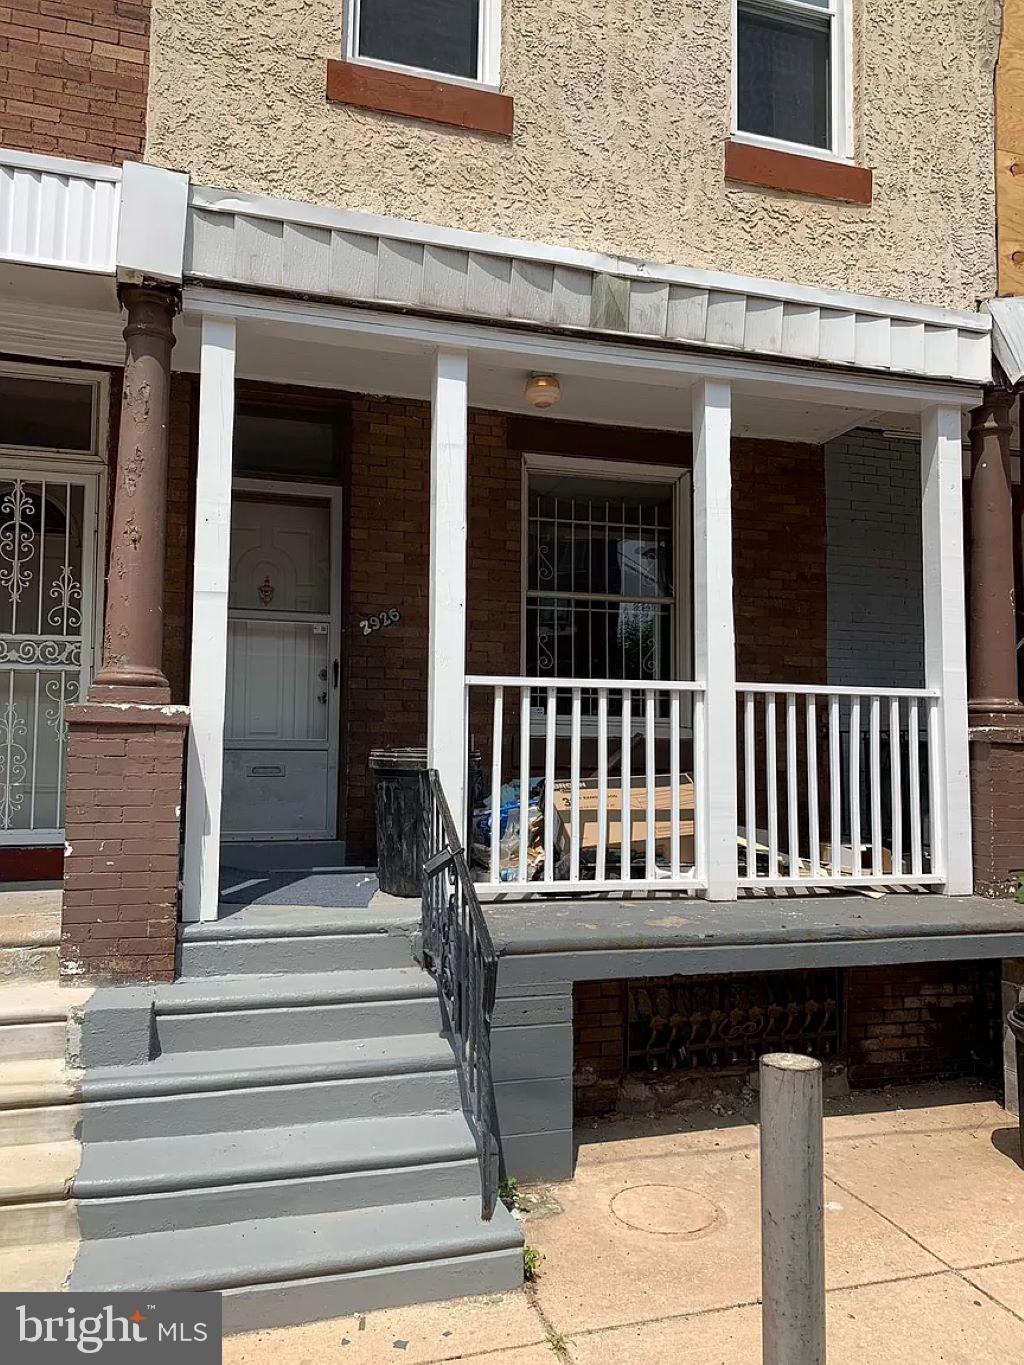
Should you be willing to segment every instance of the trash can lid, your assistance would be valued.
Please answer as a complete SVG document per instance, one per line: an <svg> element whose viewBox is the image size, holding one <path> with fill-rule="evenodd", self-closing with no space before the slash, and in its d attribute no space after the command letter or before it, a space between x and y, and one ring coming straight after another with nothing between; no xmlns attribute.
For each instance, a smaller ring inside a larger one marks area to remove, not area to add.
<svg viewBox="0 0 1024 1365"><path fill-rule="evenodd" d="M426 747L412 746L410 747L391 747L372 749L369 756L370 769L382 771L424 771L427 767L427 751Z"/></svg>

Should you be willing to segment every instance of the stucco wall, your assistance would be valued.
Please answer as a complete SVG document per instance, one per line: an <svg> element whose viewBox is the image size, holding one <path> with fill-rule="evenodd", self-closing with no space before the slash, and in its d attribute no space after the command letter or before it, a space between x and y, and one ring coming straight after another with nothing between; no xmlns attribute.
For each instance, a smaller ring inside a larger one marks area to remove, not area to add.
<svg viewBox="0 0 1024 1365"><path fill-rule="evenodd" d="M863 208L723 183L723 149L729 126L730 0L504 0L502 88L515 99L516 132L512 142L325 103L326 59L341 54L341 0L154 0L147 157L213 184L667 262L840 287L910 300L966 307L993 289L995 275L992 87L1001 0L944 0L910 5L894 0L855 0L856 160L875 171L875 203Z"/></svg>

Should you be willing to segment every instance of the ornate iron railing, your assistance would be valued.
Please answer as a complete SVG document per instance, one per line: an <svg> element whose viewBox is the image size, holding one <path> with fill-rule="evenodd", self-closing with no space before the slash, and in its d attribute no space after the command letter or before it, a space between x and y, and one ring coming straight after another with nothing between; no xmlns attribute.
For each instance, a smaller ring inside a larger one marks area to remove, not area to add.
<svg viewBox="0 0 1024 1365"><path fill-rule="evenodd" d="M824 1060L835 1058L841 1049L841 978L834 968L723 978L671 978L635 981L629 983L627 1060L630 1071L676 1072L705 1067L752 1066L762 1054L773 1051L801 1052Z"/></svg>
<svg viewBox="0 0 1024 1365"><path fill-rule="evenodd" d="M444 1026L455 1052L462 1101L476 1141L480 1165L483 1219L492 1218L498 1191L498 1154L490 1050L490 1033L496 990L498 960L466 862L465 852L436 770L423 773L425 822L422 928L424 962L437 982Z"/></svg>

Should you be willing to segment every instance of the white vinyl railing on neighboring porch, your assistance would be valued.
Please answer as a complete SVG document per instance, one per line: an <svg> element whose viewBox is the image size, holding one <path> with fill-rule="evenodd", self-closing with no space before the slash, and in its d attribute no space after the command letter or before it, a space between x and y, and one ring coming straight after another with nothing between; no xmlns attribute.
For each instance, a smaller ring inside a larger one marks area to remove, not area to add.
<svg viewBox="0 0 1024 1365"><path fill-rule="evenodd" d="M944 881L935 783L942 766L934 757L937 741L940 698L937 691L743 683L736 685L739 704L739 885L750 887L927 885Z"/></svg>
<svg viewBox="0 0 1024 1365"><path fill-rule="evenodd" d="M468 677L467 714L470 749L479 752L476 779L470 772L471 852L482 890L510 890L528 884L531 892L698 888L704 884L702 853L704 809L704 689L700 683L506 677Z"/></svg>

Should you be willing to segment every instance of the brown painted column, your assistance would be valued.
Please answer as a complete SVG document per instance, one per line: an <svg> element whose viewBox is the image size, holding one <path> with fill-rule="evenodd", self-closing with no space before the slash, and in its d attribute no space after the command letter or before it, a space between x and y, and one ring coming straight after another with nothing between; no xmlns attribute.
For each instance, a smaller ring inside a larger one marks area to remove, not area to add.
<svg viewBox="0 0 1024 1365"><path fill-rule="evenodd" d="M970 497L971 548L970 559L970 619L971 623L970 704L972 712L991 715L1019 709L1017 678L1012 491L1010 467L1011 413L1015 395L1003 389L989 390L984 403L973 412L970 433L972 457Z"/></svg>
<svg viewBox="0 0 1024 1365"><path fill-rule="evenodd" d="M970 494L970 616L971 628L969 716L974 884L976 893L994 896L1012 896L1024 867L1024 709L1018 696L1014 586L1013 513L1009 447L1014 394L1002 389L988 390L983 404L972 415L971 431L972 463Z"/></svg>
<svg viewBox="0 0 1024 1365"><path fill-rule="evenodd" d="M102 666L89 693L92 700L168 702L170 688L162 670L164 562L170 362L174 338L172 320L177 308L176 294L156 287L132 286L122 288L121 299L128 315L124 332L126 350L108 578Z"/></svg>
<svg viewBox="0 0 1024 1365"><path fill-rule="evenodd" d="M171 980L175 973L184 745L188 722L187 707L170 705L170 689L162 669L163 603L170 368L176 295L160 287L130 286L122 289L121 300L127 311L126 354L111 527L102 667L85 703L69 707L61 973L65 979L105 981Z"/></svg>

